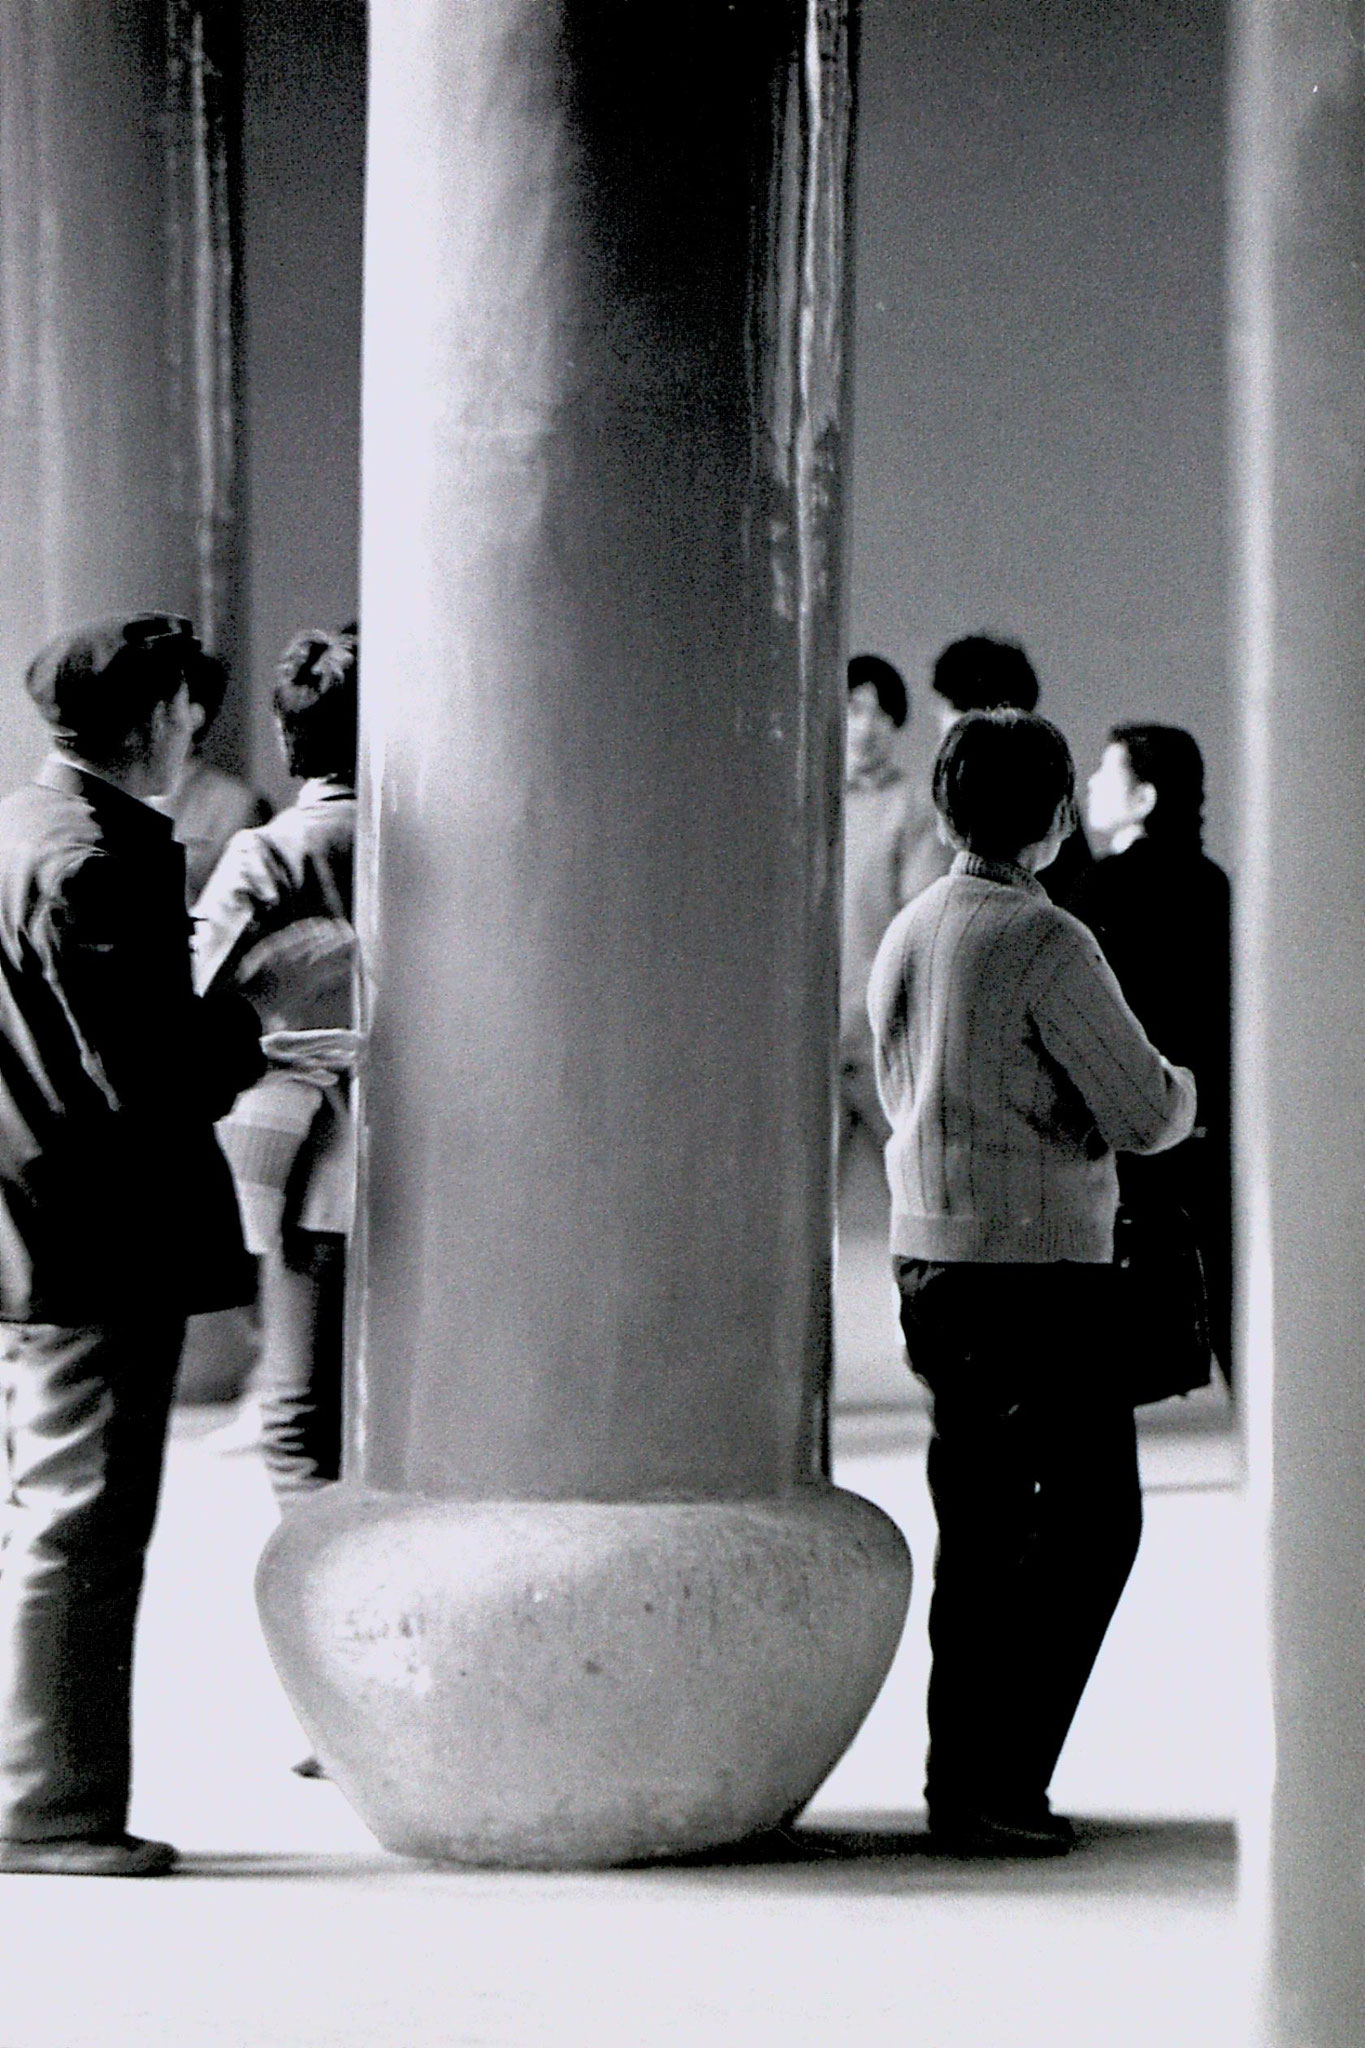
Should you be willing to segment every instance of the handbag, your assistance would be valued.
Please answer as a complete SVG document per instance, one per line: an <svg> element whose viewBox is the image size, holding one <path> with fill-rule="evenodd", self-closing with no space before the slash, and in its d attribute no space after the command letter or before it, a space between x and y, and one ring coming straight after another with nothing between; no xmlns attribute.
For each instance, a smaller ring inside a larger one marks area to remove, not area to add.
<svg viewBox="0 0 1365 2048"><path fill-rule="evenodd" d="M1214 1364L1204 1271L1194 1228L1186 1211L1170 1203L1121 1206L1116 1217L1114 1260L1119 1298L1115 1329L1119 1354L1118 1367L1128 1400L1136 1407L1188 1394L1210 1383Z"/></svg>

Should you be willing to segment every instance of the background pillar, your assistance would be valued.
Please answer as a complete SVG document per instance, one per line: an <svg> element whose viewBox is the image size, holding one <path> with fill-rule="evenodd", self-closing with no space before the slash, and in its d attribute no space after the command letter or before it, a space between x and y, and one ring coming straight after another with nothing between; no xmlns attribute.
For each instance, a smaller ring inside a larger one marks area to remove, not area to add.
<svg viewBox="0 0 1365 2048"><path fill-rule="evenodd" d="M352 1308L354 1372L346 1485L289 1521L262 1564L262 1611L282 1673L341 1786L391 1846L499 1862L605 1861L720 1841L777 1820L804 1802L854 1733L892 1657L908 1592L908 1559L888 1522L821 1480L827 1389L842 676L840 630L850 50L845 6L793 0L643 9L624 0L484 0L453 10L403 0L372 15L363 464L364 751L360 907L373 1013Z"/></svg>
<svg viewBox="0 0 1365 2048"><path fill-rule="evenodd" d="M1365 1146L1365 634L1365 98L1360 9L1324 0L1242 0L1237 12L1233 201L1245 799L1239 937L1239 1110L1247 1263L1251 1473L1264 1541L1276 1769L1265 1825L1249 1862L1265 1934L1264 2038L1287 2048L1342 2048L1360 2041L1365 2007L1365 1374L1365 1248L1361 1196Z"/></svg>
<svg viewBox="0 0 1365 2048"><path fill-rule="evenodd" d="M168 606L193 615L213 643L231 654L235 514L232 495L234 402L230 107L236 88L230 8L181 0L132 0L113 8L74 0L0 0L0 583L0 787L22 777L42 751L42 736L17 683L32 652L55 632L109 612ZM234 713L231 706L214 743L231 751Z"/></svg>

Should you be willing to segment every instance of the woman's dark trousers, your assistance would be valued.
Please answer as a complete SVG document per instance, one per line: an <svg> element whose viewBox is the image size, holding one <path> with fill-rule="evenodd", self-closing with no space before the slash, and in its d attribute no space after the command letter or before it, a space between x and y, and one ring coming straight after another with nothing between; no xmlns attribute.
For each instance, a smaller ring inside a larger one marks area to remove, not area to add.
<svg viewBox="0 0 1365 2048"><path fill-rule="evenodd" d="M943 1264L901 1258L896 1262L909 1360L934 1397L927 1473L940 1533L930 1616L929 1756L926 1791L931 1812L1025 1819L1040 1811L1072 1720L1135 1558L1142 1527L1133 1411L1106 1373L1107 1340L1113 1330L1112 1269L1104 1266Z"/></svg>
<svg viewBox="0 0 1365 2048"><path fill-rule="evenodd" d="M343 1333L346 1243L344 1235L286 1229L280 1246L262 1257L260 1275L262 1358L259 1375L264 1463L280 1504L336 1480L340 1472L342 1428Z"/></svg>

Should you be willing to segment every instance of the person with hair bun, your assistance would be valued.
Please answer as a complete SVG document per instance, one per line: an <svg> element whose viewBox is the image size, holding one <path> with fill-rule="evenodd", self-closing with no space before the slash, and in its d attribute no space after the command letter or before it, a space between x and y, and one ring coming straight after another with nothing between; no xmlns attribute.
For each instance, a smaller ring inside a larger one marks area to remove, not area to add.
<svg viewBox="0 0 1365 2048"><path fill-rule="evenodd" d="M1128 1210L1177 1209L1187 1216L1205 1266L1212 1346L1226 1379L1232 1383L1231 900L1228 876L1203 850L1204 761L1194 735L1174 725L1134 722L1115 725L1087 789L1087 824L1102 848L1079 909L1097 936L1131 1006L1151 1036L1196 1076L1200 1109L1198 1127L1184 1143L1155 1159L1121 1160L1119 1189Z"/></svg>
<svg viewBox="0 0 1365 2048"><path fill-rule="evenodd" d="M934 1397L927 1473L940 1533L930 1623L928 1804L932 1834L948 1849L967 1854L1050 1855L1070 1847L1075 1831L1050 1809L1047 1788L1137 1549L1142 1515L1132 1406L1117 1374L1105 1375L1104 1337L1116 1311L1113 1260L1118 1151L1154 1152L1178 1143L1194 1124L1195 1081L1151 1045L1087 927L1049 899L1037 878L1075 823L1073 762L1061 732L1041 717L1010 710L968 714L950 728L934 764L933 797L956 853L950 870L897 915L878 950L868 994L878 1087L891 1132L885 1155L891 1198L891 1245L910 1365Z"/></svg>
<svg viewBox="0 0 1365 2048"><path fill-rule="evenodd" d="M348 1082L359 1050L356 937L351 920L358 704L358 641L352 628L300 633L282 655L272 693L277 730L289 772L303 783L293 803L264 825L235 834L195 908L195 968L201 991L233 987L256 1005L269 1070L217 1128L236 1182L248 1247L259 1256L262 1353L258 1374L262 1450L273 1488L281 1504L340 1476L342 1325L346 1245L354 1202L354 1146Z"/></svg>

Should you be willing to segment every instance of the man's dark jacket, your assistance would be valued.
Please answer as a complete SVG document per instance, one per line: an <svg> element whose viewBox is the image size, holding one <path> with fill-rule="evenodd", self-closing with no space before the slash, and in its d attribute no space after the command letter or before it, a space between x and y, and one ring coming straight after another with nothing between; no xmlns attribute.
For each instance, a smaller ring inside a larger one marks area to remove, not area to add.
<svg viewBox="0 0 1365 2048"><path fill-rule="evenodd" d="M76 1325L105 1322L154 1307L191 1313L246 1300L253 1284L229 1171L211 1126L262 1070L255 1013L237 997L198 999L192 991L183 850L172 841L170 822L101 778L56 758L29 784L0 800L0 1320Z"/></svg>

